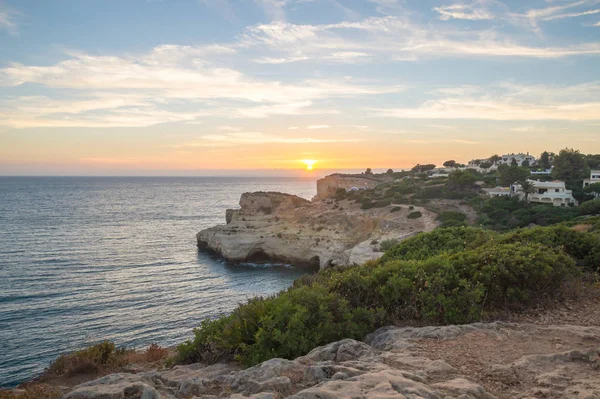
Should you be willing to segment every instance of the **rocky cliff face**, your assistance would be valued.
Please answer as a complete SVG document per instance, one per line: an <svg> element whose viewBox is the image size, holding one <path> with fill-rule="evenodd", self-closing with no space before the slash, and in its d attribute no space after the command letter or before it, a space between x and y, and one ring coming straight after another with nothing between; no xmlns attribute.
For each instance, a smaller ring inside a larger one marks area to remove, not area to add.
<svg viewBox="0 0 600 399"><path fill-rule="evenodd" d="M379 176L361 174L357 175L333 174L317 180L317 194L313 200L320 200L328 198L335 195L337 189L343 189L347 190L353 188L353 187L361 189L370 189L381 183L392 180L391 176Z"/></svg>
<svg viewBox="0 0 600 399"><path fill-rule="evenodd" d="M169 370L143 372L139 374L114 374L77 386L63 397L67 399L110 399L135 398L139 399L184 398L276 399L283 398L306 399L358 398L439 399L483 399L548 398L596 399L600 397L600 381L598 377L600 342L600 328L596 326L541 325L495 322L456 326L412 328L408 327L389 327L381 329L368 336L364 342L347 339L316 348L306 355L294 360L272 359L245 370L226 364L177 366Z"/></svg>
<svg viewBox="0 0 600 399"><path fill-rule="evenodd" d="M360 205L349 201L339 201L327 200L311 202L292 195L270 192L244 193L240 200L240 209L226 211L226 225L213 227L197 233L198 247L216 252L229 261L240 262L278 262L317 268L324 268L331 265L342 265L361 264L368 260L381 257L380 245L384 240L391 239L401 240L422 231L431 231L437 226L436 215L422 208L411 210L406 206L390 206L365 210L360 210ZM407 219L408 213L419 210L423 216L416 219Z"/></svg>

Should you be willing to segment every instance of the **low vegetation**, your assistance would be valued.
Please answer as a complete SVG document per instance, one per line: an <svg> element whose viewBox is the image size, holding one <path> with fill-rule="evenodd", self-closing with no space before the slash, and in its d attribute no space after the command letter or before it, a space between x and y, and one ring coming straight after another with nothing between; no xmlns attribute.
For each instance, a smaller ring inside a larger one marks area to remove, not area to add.
<svg viewBox="0 0 600 399"><path fill-rule="evenodd" d="M177 362L215 362L235 359L248 366L274 357L293 358L304 354L316 346L344 338L360 338L377 327L391 323L466 323L480 320L497 311L516 310L543 303L549 298L560 298L566 282L576 279L586 271L595 270L600 262L600 243L597 235L564 226L555 226L524 230L518 230L503 234L477 228L459 227L438 229L430 233L423 233L389 248L381 259L364 265L342 269L332 268L297 280L293 287L273 297L254 299L240 306L229 316L205 321L195 331L195 338L179 346ZM462 218L457 215L446 215L447 220L454 221Z"/></svg>
<svg viewBox="0 0 600 399"><path fill-rule="evenodd" d="M78 351L62 355L50 365L39 379L40 382L50 381L59 378L69 378L84 374L99 374L110 372L117 371L124 366L135 363L154 363L166 359L169 354L168 350L154 343L144 350L138 351L134 349L117 348L113 342L107 341L93 345Z"/></svg>

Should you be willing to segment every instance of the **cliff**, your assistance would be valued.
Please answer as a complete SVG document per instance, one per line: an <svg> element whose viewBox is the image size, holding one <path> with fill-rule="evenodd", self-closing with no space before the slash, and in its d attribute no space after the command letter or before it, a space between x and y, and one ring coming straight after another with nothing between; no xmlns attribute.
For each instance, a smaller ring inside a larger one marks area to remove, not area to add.
<svg viewBox="0 0 600 399"><path fill-rule="evenodd" d="M422 208L417 207L411 210L406 206L387 206L362 211L359 204L349 201L335 201L331 199L311 202L293 195L271 192L244 193L239 201L240 209L226 211L226 224L203 230L197 234L198 248L210 250L233 262L277 262L322 269L331 265L344 265L361 264L382 255L381 243L386 240L401 240L422 231L431 231L437 226L436 215ZM408 214L420 210L422 217L414 219L407 218Z"/></svg>
<svg viewBox="0 0 600 399"><path fill-rule="evenodd" d="M353 188L360 189L369 189L373 188L379 184L393 180L392 176L386 175L354 174L333 174L317 180L317 194L314 199L316 201L325 199L333 196L338 189L348 190Z"/></svg>

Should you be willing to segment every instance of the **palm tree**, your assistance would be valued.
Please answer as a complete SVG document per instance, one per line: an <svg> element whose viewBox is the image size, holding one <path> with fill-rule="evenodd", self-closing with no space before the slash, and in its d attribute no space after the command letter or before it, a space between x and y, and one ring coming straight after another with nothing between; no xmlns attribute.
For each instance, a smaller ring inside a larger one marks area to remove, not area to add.
<svg viewBox="0 0 600 399"><path fill-rule="evenodd" d="M489 159L490 162L495 165L496 164L500 161L501 157L500 156L495 154L496 155L491 156Z"/></svg>
<svg viewBox="0 0 600 399"><path fill-rule="evenodd" d="M524 180L519 182L519 183L521 187L521 191L523 191L525 203L526 201L527 203L529 194L534 193L535 191L535 183L529 180Z"/></svg>

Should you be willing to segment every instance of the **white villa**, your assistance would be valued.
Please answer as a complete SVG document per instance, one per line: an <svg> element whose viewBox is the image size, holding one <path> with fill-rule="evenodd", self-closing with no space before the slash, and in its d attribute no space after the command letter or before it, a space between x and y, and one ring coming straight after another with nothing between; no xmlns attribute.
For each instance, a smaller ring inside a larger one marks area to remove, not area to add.
<svg viewBox="0 0 600 399"><path fill-rule="evenodd" d="M573 196L571 190L567 190L563 181L552 181L544 182L537 180L529 180L527 181L533 184L533 192L527 195L527 201L531 202L551 204L555 206L566 206L570 204L577 205L577 202ZM519 183L515 183L510 187L511 195L519 197L521 199L525 199L526 194L522 191L522 187Z"/></svg>
<svg viewBox="0 0 600 399"><path fill-rule="evenodd" d="M522 166L524 161L525 162L526 161L530 164L528 165L532 165L536 162L536 158L528 153L526 154L518 153L520 154L510 154L502 155L501 159L497 162L500 164L504 164L511 165L513 160L513 159L517 162L518 166Z"/></svg>
<svg viewBox="0 0 600 399"><path fill-rule="evenodd" d="M590 178L588 179L584 179L583 184L584 188L590 185L591 184L600 183L600 170L592 170L590 174ZM600 193L594 193L595 197L600 197Z"/></svg>
<svg viewBox="0 0 600 399"><path fill-rule="evenodd" d="M590 178L588 179L584 179L583 183L583 187L585 187L591 184L600 183L600 170L592 170L590 174Z"/></svg>

